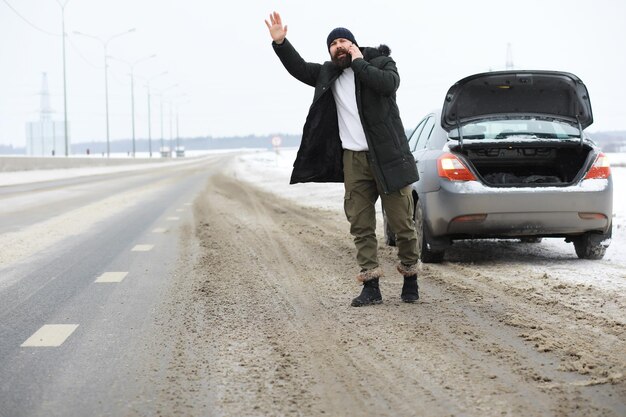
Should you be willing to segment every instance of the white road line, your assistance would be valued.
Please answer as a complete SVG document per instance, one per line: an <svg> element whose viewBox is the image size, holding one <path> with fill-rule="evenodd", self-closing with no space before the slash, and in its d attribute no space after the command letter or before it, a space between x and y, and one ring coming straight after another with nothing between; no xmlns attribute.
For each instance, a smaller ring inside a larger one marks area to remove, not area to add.
<svg viewBox="0 0 626 417"><path fill-rule="evenodd" d="M146 244L140 244L133 247L134 248L130 251L145 252L149 251L153 249L154 245Z"/></svg>
<svg viewBox="0 0 626 417"><path fill-rule="evenodd" d="M183 212L187 210L184 209L176 209L176 212Z"/></svg>
<svg viewBox="0 0 626 417"><path fill-rule="evenodd" d="M172 221L176 221L180 219L180 217L173 216L171 217L167 217L167 219L165 220Z"/></svg>
<svg viewBox="0 0 626 417"><path fill-rule="evenodd" d="M105 272L97 278L95 282L98 283L114 283L121 282L128 274L128 272Z"/></svg>
<svg viewBox="0 0 626 417"><path fill-rule="evenodd" d="M62 345L65 341L76 329L80 325L76 324L52 324L48 325L44 325L21 345L21 347L57 347Z"/></svg>
<svg viewBox="0 0 626 417"><path fill-rule="evenodd" d="M193 204L191 203L186 203L183 205L187 206L191 206Z"/></svg>
<svg viewBox="0 0 626 417"><path fill-rule="evenodd" d="M168 229L164 228L156 228L152 230L152 233L163 233L167 232Z"/></svg>

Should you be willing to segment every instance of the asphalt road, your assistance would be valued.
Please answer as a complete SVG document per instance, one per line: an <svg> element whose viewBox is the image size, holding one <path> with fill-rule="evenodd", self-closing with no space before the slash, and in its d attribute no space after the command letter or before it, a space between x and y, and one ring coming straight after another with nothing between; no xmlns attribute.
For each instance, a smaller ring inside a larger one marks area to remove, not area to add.
<svg viewBox="0 0 626 417"><path fill-rule="evenodd" d="M191 203L218 166L213 158L181 165L164 166L158 169L0 188L0 237L9 233L25 233L24 239L38 240L44 238L27 232L45 221L90 207L95 219L92 224L69 237L52 239L44 248L29 256L4 263L0 269L0 417L51 415L68 416L101 415L126 415L125 407L139 397L149 403L150 387L134 384L135 366L143 360L142 352L156 338L152 311L176 270L180 232L192 223ZM128 196L123 210L108 210L103 203L117 195ZM66 221L72 223L71 215Z"/></svg>
<svg viewBox="0 0 626 417"><path fill-rule="evenodd" d="M612 262L597 262L577 260L570 250L563 254L550 245L494 241L471 243L458 242L443 264L420 266L420 302L409 305L400 301L402 279L395 268L396 248L381 246L379 256L386 277L381 281L384 303L370 308L350 308L349 301L361 290L355 279L354 249L342 210L317 210L266 192L243 180L229 168L229 156L221 155L183 165L170 164L153 171L0 188L0 384L0 417L41 416L410 416L518 416L617 417L626 415L625 300L622 285L594 285L603 274L622 281L624 275ZM588 284L569 279L569 274L588 272Z"/></svg>

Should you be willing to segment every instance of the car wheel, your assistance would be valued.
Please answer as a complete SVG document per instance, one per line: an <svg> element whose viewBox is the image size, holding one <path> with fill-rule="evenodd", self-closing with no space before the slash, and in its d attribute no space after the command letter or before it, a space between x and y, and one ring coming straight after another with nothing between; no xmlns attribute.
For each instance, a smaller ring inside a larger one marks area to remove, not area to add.
<svg viewBox="0 0 626 417"><path fill-rule="evenodd" d="M519 240L523 243L530 243L535 244L543 242L541 237L523 237Z"/></svg>
<svg viewBox="0 0 626 417"><path fill-rule="evenodd" d="M384 235L386 244L389 246L395 247L396 245L396 234L392 231L388 222L386 216L383 211L384 225Z"/></svg>
<svg viewBox="0 0 626 417"><path fill-rule="evenodd" d="M416 201L415 214L414 216L417 239L417 250L421 260L424 263L439 263L443 261L445 252L443 250L435 251L431 249L431 242L429 238L429 233L427 227L425 227L424 220L423 210L420 203Z"/></svg>
<svg viewBox="0 0 626 417"><path fill-rule="evenodd" d="M606 234L596 234L588 233L572 239L577 256L581 259L598 260L603 258L608 247L611 236L611 230Z"/></svg>

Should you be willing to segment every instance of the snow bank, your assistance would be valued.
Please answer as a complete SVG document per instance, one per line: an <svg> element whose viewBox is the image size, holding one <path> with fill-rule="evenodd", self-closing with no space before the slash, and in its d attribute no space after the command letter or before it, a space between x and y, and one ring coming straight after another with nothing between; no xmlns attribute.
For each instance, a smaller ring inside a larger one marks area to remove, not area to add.
<svg viewBox="0 0 626 417"><path fill-rule="evenodd" d="M522 250L543 254L549 259L568 260L566 268L562 265L549 273L571 282L585 284L593 283L597 286L614 290L618 288L626 291L626 249L625 223L626 217L626 154L610 154L611 161L618 162L612 169L614 194L613 238L603 260L599 261L577 260L572 244L566 243L561 239L545 239L540 245L525 245L523 249L516 249L520 254ZM296 154L296 149L282 149L278 152L259 151L243 153L235 157L234 166L234 174L237 178L250 182L267 191L295 201L302 205L343 212L343 183L319 184L315 183L288 185L292 167ZM82 168L58 170L43 170L13 173L0 173L0 186L26 183L81 176L111 173L127 170L145 169L163 164L149 164L114 167ZM172 163L191 163L191 159ZM380 203L377 207L380 216ZM543 264L537 268L546 268ZM346 234L348 229L346 222Z"/></svg>
<svg viewBox="0 0 626 417"><path fill-rule="evenodd" d="M613 167L612 171L614 186L613 238L603 260L597 261L578 260L572 245L560 238L544 239L540 245L522 245L518 251L532 251L552 257L556 260L571 259L572 263L565 267L562 265L550 270L550 274L566 281L584 285L592 283L597 287L613 290L618 289L626 291L626 275L622 271L626 270L626 237L625 233L626 211L626 167ZM238 178L251 182L268 191L308 206L334 210L343 210L343 184L304 184L288 185L296 150L288 149L277 153L267 151L247 154L237 157L235 169ZM626 161L626 154L612 154L615 160ZM537 268L546 268L545 264ZM377 210L380 214L380 203ZM532 269L533 265L527 266Z"/></svg>
<svg viewBox="0 0 626 417"><path fill-rule="evenodd" d="M184 164L196 162L198 157L222 153L236 152L236 150L216 150L212 151L195 151L187 152L187 157L181 158L174 158L163 161L157 153L154 154L154 162L150 162L149 154L137 154L137 158L127 158L128 162L122 165L99 166L85 167L69 167L50 169L30 168L27 170L21 170L0 172L0 186L23 184L80 177L113 173L134 171L162 167L166 164ZM42 158L31 158L24 156L15 157L23 159L29 158L29 163L37 163L37 160ZM124 154L111 154L112 158L122 158ZM89 159L102 159L101 157L92 155ZM83 156L80 156L81 159L87 159ZM80 158L76 156L73 158Z"/></svg>
<svg viewBox="0 0 626 417"><path fill-rule="evenodd" d="M293 149L284 149L277 152L267 151L245 154L238 157L235 163L235 171L238 178L252 183L265 190L282 196L309 207L315 207L334 210L343 210L343 202L344 192L342 183L323 183L289 184L290 177L297 150Z"/></svg>

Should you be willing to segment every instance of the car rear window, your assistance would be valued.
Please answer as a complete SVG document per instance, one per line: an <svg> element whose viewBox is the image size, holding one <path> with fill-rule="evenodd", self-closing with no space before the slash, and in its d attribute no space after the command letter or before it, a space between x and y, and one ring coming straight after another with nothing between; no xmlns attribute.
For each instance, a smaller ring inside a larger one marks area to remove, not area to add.
<svg viewBox="0 0 626 417"><path fill-rule="evenodd" d="M567 139L575 137L580 137L578 128L563 122L531 118L523 119L490 120L471 123L462 126L462 134L464 139L504 139L513 138L526 139L524 138L534 139L538 138L545 139ZM448 136L452 139L459 139L458 129L453 129Z"/></svg>

